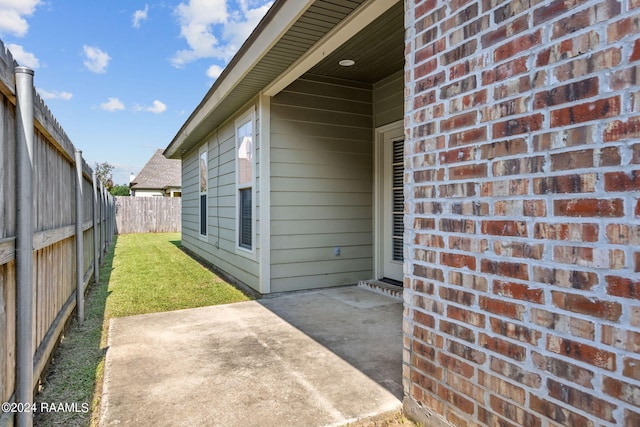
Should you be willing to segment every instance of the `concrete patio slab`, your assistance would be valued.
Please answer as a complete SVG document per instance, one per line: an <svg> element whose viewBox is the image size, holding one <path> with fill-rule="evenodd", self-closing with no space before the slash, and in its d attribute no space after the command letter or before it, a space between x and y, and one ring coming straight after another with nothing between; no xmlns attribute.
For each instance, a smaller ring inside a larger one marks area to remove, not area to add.
<svg viewBox="0 0 640 427"><path fill-rule="evenodd" d="M402 302L354 286L281 295L257 301L113 319L110 324L100 425L173 426L337 426L383 413L397 411L402 408Z"/></svg>

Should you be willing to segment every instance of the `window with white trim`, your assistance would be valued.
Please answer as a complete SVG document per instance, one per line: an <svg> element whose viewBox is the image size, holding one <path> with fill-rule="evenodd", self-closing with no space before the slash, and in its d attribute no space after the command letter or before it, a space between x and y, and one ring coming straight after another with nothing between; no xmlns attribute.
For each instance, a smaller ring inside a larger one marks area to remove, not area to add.
<svg viewBox="0 0 640 427"><path fill-rule="evenodd" d="M237 216L237 247L247 250L253 251L254 247L255 215L254 191L255 169L255 146L254 123L254 114L252 110L236 122L236 162Z"/></svg>
<svg viewBox="0 0 640 427"><path fill-rule="evenodd" d="M198 185L199 191L199 233L201 237L207 237L207 218L208 214L207 203L208 175L207 143L199 149L199 161L198 159L199 177Z"/></svg>

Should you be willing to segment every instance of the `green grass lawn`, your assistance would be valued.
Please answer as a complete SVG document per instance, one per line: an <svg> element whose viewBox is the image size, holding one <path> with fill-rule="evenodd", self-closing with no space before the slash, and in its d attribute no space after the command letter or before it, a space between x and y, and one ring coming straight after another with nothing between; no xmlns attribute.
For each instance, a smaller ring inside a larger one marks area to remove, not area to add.
<svg viewBox="0 0 640 427"><path fill-rule="evenodd" d="M180 242L180 234L137 234L120 236L116 244L109 287L110 294L107 300L106 311L107 318L174 310L243 301L248 299L242 292L231 286L182 252L179 248Z"/></svg>
<svg viewBox="0 0 640 427"><path fill-rule="evenodd" d="M192 259L181 250L179 233L162 234L137 234L118 236L101 266L99 284L90 285L85 301L85 321L81 326L74 318L53 358L46 377L42 382L40 393L36 397L36 402L89 404L92 408L90 413L59 413L37 414L34 420L35 426L94 426L98 424L102 384L104 359L109 318L229 303L250 300L247 296Z"/></svg>

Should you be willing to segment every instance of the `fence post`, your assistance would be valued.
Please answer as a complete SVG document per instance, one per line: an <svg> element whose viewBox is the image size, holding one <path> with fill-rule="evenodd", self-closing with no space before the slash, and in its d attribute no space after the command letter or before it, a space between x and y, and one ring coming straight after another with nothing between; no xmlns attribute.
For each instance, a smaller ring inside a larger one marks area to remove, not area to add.
<svg viewBox="0 0 640 427"><path fill-rule="evenodd" d="M76 277L76 304L78 324L82 325L84 320L84 291L83 280L84 276L83 235L83 185L82 150L75 149L76 181Z"/></svg>
<svg viewBox="0 0 640 427"><path fill-rule="evenodd" d="M93 236L94 258L94 283L97 284L99 283L99 247L98 224L98 220L99 202L97 190L97 175L94 170L92 174L93 204Z"/></svg>
<svg viewBox="0 0 640 427"><path fill-rule="evenodd" d="M16 216L16 297L16 402L29 406L33 405L33 363L34 359L33 336L33 233L34 226L33 193L33 173L34 109L33 103L34 93L33 81L34 71L25 67L15 67L16 98L16 148L17 168L16 191L17 195ZM31 427L33 423L32 411L22 411L17 413L17 426L22 427Z"/></svg>

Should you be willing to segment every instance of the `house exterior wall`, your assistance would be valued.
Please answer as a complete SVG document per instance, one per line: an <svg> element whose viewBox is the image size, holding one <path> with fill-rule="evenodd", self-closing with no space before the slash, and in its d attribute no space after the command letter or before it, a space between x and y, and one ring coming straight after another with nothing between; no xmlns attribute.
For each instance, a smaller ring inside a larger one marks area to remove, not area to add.
<svg viewBox="0 0 640 427"><path fill-rule="evenodd" d="M412 417L423 419L434 413L452 425L603 426L640 426L640 92L638 86L640 51L640 1L580 1L427 0L406 2L406 168L404 364L405 407Z"/></svg>
<svg viewBox="0 0 640 427"><path fill-rule="evenodd" d="M372 89L366 85L356 86L340 81L308 76L304 76L271 99L271 292L277 292L357 283L361 279L371 279L373 272L372 189L373 184L372 165L373 146ZM335 248L340 248L340 255L335 255Z"/></svg>
<svg viewBox="0 0 640 427"><path fill-rule="evenodd" d="M374 127L377 128L403 119L404 115L404 75L403 70L399 70L399 72L395 73L373 85L373 100L374 122Z"/></svg>
<svg viewBox="0 0 640 427"><path fill-rule="evenodd" d="M235 170L235 129L234 116L187 154L182 157L182 200L183 206L182 229L182 245L221 271L255 290L259 290L259 238L255 239L256 256L252 258L241 254L237 249L237 221ZM199 149L207 143L208 177L207 199L208 203L207 237L200 236L199 221ZM259 186L256 184L257 223L259 223ZM258 125L256 122L256 141L259 147ZM259 237L259 225L255 234ZM257 175L259 167L254 171ZM239 114L246 112L247 108Z"/></svg>

